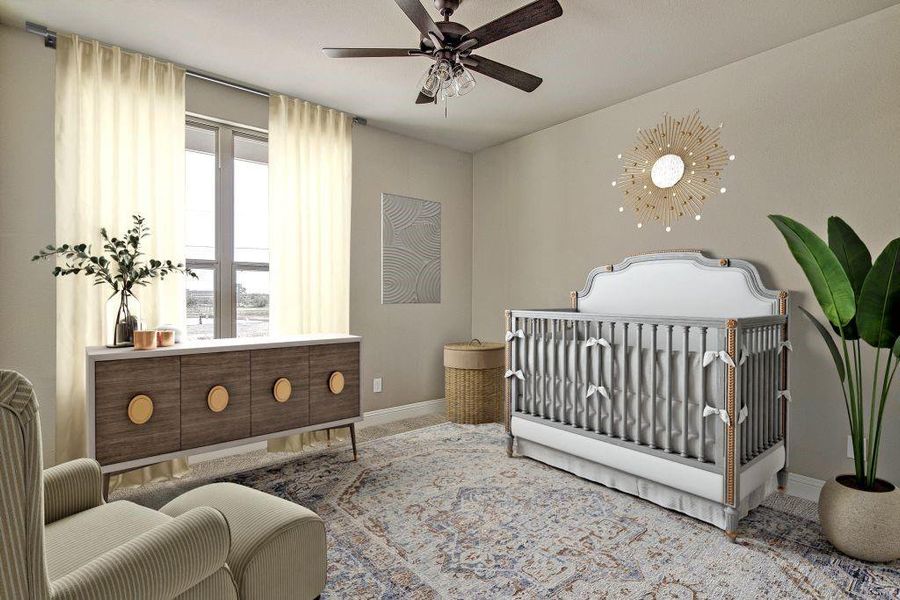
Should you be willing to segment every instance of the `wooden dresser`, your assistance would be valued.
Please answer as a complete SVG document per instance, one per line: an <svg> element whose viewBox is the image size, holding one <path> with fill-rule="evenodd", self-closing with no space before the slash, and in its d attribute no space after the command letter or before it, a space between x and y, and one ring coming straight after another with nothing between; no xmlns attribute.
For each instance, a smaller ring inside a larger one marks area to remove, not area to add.
<svg viewBox="0 0 900 600"><path fill-rule="evenodd" d="M360 337L348 335L311 335L286 338L240 338L190 342L144 351L90 347L86 352L88 456L97 459L105 476L178 457L208 452L307 431L349 426L362 419L359 375Z"/></svg>

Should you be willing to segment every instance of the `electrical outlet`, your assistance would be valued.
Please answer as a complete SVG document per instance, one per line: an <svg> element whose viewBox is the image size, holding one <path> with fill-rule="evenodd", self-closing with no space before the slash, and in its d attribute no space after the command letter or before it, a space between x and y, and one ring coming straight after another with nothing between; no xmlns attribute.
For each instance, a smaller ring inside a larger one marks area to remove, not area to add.
<svg viewBox="0 0 900 600"><path fill-rule="evenodd" d="M381 393L382 391L382 377L378 377L373 379L373 392L376 393Z"/></svg>
<svg viewBox="0 0 900 600"><path fill-rule="evenodd" d="M847 459L854 459L854 452L853 445L852 436L848 435L847 438ZM867 445L867 438L864 438L863 447L865 448Z"/></svg>

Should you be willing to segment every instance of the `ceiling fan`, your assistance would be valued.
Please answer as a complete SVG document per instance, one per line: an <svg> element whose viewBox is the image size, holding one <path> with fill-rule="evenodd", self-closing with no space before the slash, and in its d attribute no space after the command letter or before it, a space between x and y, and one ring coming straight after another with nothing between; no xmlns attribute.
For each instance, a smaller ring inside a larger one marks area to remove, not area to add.
<svg viewBox="0 0 900 600"><path fill-rule="evenodd" d="M417 104L426 104L469 93L476 85L471 70L527 92L533 92L542 82L541 78L501 63L473 54L474 50L562 15L562 8L557 0L537 0L473 30L449 19L463 0L433 0L444 21L435 22L419 0L394 0L421 33L419 47L410 49L390 48L323 48L323 54L332 58L392 57L425 56L435 61L419 81Z"/></svg>

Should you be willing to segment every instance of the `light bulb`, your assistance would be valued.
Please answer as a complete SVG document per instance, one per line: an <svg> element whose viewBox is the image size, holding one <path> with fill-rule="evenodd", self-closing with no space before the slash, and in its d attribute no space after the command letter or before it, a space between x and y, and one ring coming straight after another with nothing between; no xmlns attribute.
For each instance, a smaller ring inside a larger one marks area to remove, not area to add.
<svg viewBox="0 0 900 600"><path fill-rule="evenodd" d="M701 216L702 215L698 214L694 217L696 221L700 221L701 220Z"/></svg>
<svg viewBox="0 0 900 600"><path fill-rule="evenodd" d="M725 187L721 187L723 188L720 188L720 193L723 194L727 191Z"/></svg>
<svg viewBox="0 0 900 600"><path fill-rule="evenodd" d="M620 206L618 210L619 210L620 214L622 212L624 212L624 207L622 206Z"/></svg>
<svg viewBox="0 0 900 600"><path fill-rule="evenodd" d="M612 181L611 185L614 187L618 184L617 183L616 181Z"/></svg>
<svg viewBox="0 0 900 600"><path fill-rule="evenodd" d="M735 160L735 154L734 156L733 154L729 156L729 160L731 161Z"/></svg>
<svg viewBox="0 0 900 600"><path fill-rule="evenodd" d="M638 223L637 226L637 228L640 228L638 229L642 228L642 223Z"/></svg>
<svg viewBox="0 0 900 600"><path fill-rule="evenodd" d="M666 232L671 232L671 227L669 226L668 225L665 229Z"/></svg>

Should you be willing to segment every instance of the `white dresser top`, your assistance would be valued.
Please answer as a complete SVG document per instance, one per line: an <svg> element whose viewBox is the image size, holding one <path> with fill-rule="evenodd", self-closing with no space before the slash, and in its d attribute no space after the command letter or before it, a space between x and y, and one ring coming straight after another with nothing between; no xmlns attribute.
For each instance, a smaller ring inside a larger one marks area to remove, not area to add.
<svg viewBox="0 0 900 600"><path fill-rule="evenodd" d="M196 354L228 351L253 350L337 343L349 343L362 341L360 336L344 334L309 334L296 336L239 338L224 338L208 340L184 342L167 347L162 347L149 350L136 350L132 347L120 348L108 348L104 346L86 347L86 356L89 361L101 361Z"/></svg>

